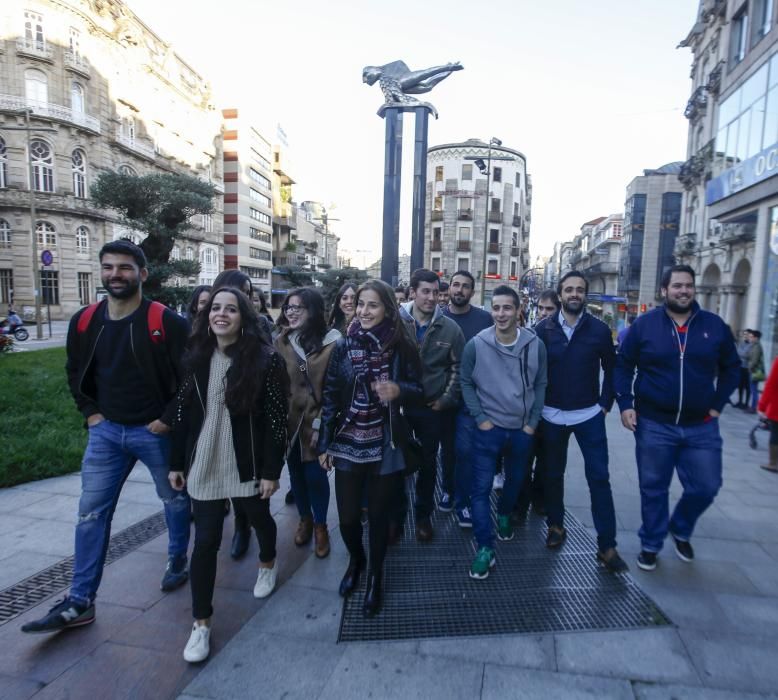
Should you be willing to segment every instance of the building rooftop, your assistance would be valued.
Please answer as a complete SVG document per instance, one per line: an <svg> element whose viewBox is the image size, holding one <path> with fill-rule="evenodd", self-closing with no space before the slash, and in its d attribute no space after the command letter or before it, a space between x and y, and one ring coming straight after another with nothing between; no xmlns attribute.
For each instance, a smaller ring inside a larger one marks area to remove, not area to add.
<svg viewBox="0 0 778 700"><path fill-rule="evenodd" d="M644 169L644 175L648 176L653 175L679 174L682 166L683 166L683 161L674 161L666 164L656 169Z"/></svg>

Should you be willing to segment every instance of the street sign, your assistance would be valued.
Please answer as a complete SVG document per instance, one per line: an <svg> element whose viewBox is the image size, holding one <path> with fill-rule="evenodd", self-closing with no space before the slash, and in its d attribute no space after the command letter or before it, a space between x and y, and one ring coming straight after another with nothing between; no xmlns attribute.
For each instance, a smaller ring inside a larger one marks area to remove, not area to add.
<svg viewBox="0 0 778 700"><path fill-rule="evenodd" d="M41 254L41 261L44 266L50 266L53 262L53 254L48 250L43 250Z"/></svg>

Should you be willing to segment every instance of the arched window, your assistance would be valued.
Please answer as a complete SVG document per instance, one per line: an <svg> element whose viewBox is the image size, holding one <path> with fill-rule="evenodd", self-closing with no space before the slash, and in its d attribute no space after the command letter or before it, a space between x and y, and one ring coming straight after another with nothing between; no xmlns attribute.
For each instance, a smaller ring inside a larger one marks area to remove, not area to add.
<svg viewBox="0 0 778 700"><path fill-rule="evenodd" d="M85 111L85 106L84 89L79 83L73 82L71 86L71 107L74 113L83 114Z"/></svg>
<svg viewBox="0 0 778 700"><path fill-rule="evenodd" d="M118 169L119 174L131 176L137 176L135 169L128 165L120 165Z"/></svg>
<svg viewBox="0 0 778 700"><path fill-rule="evenodd" d="M187 246L185 256L187 261L188 260L194 260L194 250L191 246Z"/></svg>
<svg viewBox="0 0 778 700"><path fill-rule="evenodd" d="M0 248L10 248L12 242L11 233L11 229L9 223L4 219L0 219Z"/></svg>
<svg viewBox="0 0 778 700"><path fill-rule="evenodd" d="M136 135L136 129L135 120L132 116L126 117L122 120L122 124L123 134L130 142L134 142Z"/></svg>
<svg viewBox="0 0 778 700"><path fill-rule="evenodd" d="M8 186L8 167L6 141L0 136L0 188L4 188Z"/></svg>
<svg viewBox="0 0 778 700"><path fill-rule="evenodd" d="M216 255L215 251L211 248L204 248L202 252L201 259L203 265L208 267L212 266L216 264Z"/></svg>
<svg viewBox="0 0 778 700"><path fill-rule="evenodd" d="M40 221L36 224L36 229L38 245L48 248L57 246L57 241L55 227L48 222Z"/></svg>
<svg viewBox="0 0 778 700"><path fill-rule="evenodd" d="M35 139L31 143L31 158L33 169L33 189L44 192L54 192L53 172L53 156L51 148L45 141Z"/></svg>
<svg viewBox="0 0 778 700"><path fill-rule="evenodd" d="M77 253L89 253L89 231L85 226L81 226L76 229L76 247Z"/></svg>
<svg viewBox="0 0 778 700"><path fill-rule="evenodd" d="M48 99L47 78L46 74L39 70L35 69L27 69L25 72L25 95L28 101L43 103L47 103Z"/></svg>
<svg viewBox="0 0 778 700"><path fill-rule="evenodd" d="M86 185L86 158L83 149L75 149L72 153L71 157L73 186L73 192L76 198L86 198L87 194Z"/></svg>

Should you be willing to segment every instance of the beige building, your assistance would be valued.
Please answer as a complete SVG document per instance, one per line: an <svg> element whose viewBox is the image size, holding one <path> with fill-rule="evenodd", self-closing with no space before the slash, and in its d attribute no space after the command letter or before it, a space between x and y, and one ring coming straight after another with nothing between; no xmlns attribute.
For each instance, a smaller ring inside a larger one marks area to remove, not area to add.
<svg viewBox="0 0 778 700"><path fill-rule="evenodd" d="M620 213L604 217L600 217L583 225L580 233L576 240L580 256L575 267L585 275L589 284L589 291L587 295L587 309L615 328L618 317L624 315L624 298L619 295L619 264L624 218Z"/></svg>
<svg viewBox="0 0 778 700"><path fill-rule="evenodd" d="M42 300L51 302L52 318L66 318L102 293L96 254L105 241L134 234L121 226L109 213L95 208L89 198L90 186L101 172L115 170L131 173L182 172L210 181L222 192L221 115L212 107L209 85L123 3L116 0L98 1L6 0L0 10L0 303L13 302L28 320L33 315L34 295L32 274L30 188L35 192L37 247L51 251L54 262L41 273ZM222 199L218 197L213 215L193 220L196 229L179 242L172 255L201 260L203 270L199 279L177 280L182 285L212 280L222 267ZM25 132L23 110L31 110L30 149ZM33 183L29 180L29 160L33 165Z"/></svg>

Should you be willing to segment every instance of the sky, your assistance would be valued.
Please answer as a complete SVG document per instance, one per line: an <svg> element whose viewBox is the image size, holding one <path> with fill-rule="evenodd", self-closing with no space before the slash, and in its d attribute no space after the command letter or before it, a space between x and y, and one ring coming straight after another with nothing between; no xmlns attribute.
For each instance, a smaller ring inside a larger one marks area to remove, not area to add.
<svg viewBox="0 0 778 700"><path fill-rule="evenodd" d="M136 14L212 85L217 107L238 106L259 115L266 134L273 141L278 123L287 134L296 201L317 200L327 205L342 247L354 253L353 263L364 267L380 256L383 188L384 124L375 112L384 101L378 87L361 83L362 67L402 60L414 70L459 60L464 66L423 97L436 105L441 117L430 122L429 145L495 136L526 155L533 186L530 257L550 255L556 241L572 239L585 221L623 211L626 186L645 169L686 158L687 122L682 113L691 91L689 49L676 48L694 24L699 0L483 0L479 4L457 0L272 0L189 0L127 0ZM406 117L401 252L409 251L412 154L412 119Z"/></svg>

